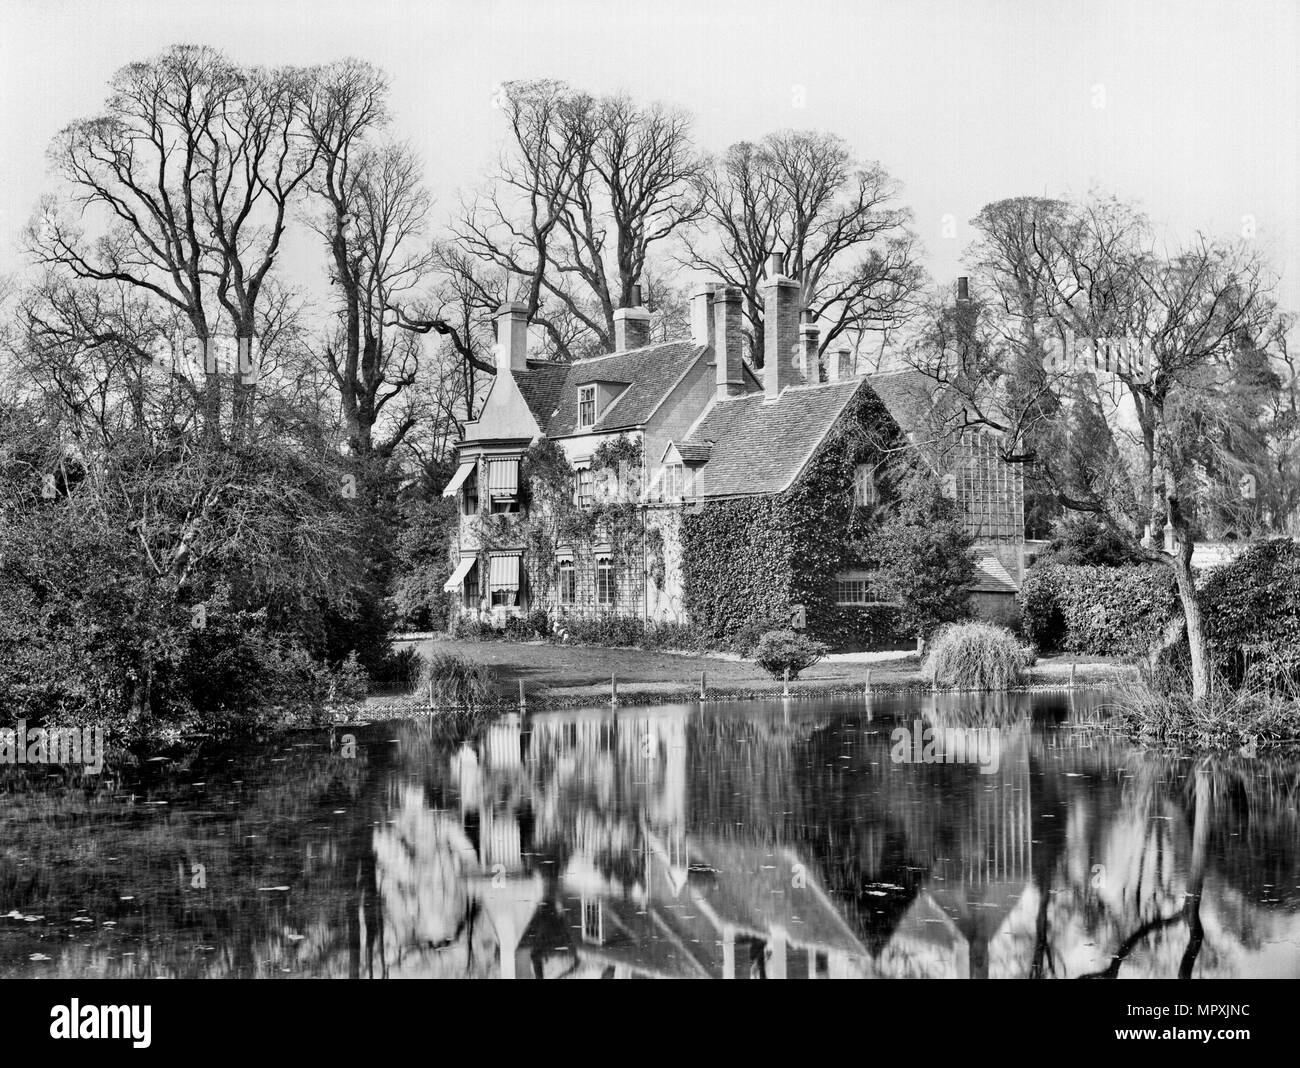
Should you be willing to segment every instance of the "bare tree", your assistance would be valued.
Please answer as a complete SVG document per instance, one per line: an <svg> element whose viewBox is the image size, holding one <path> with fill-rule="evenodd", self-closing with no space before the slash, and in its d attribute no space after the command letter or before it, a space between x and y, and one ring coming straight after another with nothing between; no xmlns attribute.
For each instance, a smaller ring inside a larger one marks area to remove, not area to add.
<svg viewBox="0 0 1300 1068"><path fill-rule="evenodd" d="M822 322L822 351L846 334L857 342L865 331L888 331L908 320L923 276L907 224L911 214L898 204L899 187L878 162L857 163L843 140L833 134L804 131L780 131L757 142L735 144L699 176L696 187L706 222L684 235L684 265L710 274L741 290L757 363L763 351L763 303L761 287L766 260L774 252L784 253L786 272L801 282L800 300L810 318Z"/></svg>
<svg viewBox="0 0 1300 1068"><path fill-rule="evenodd" d="M70 188L70 205L80 212L75 220L57 199L46 199L29 233L29 245L38 262L91 282L123 284L158 298L184 317L201 350L220 333L223 318L236 338L250 341L256 336L259 309L285 232L290 201L315 164L314 152L302 139L305 74L297 69L242 69L212 48L181 45L147 61L130 64L114 75L104 115L75 122L58 134L50 153L56 170ZM209 366L204 398L207 430L220 436L221 403L219 369ZM235 385L233 423L239 427L250 384Z"/></svg>
<svg viewBox="0 0 1300 1068"><path fill-rule="evenodd" d="M595 98L555 81L509 82L502 96L509 132L492 188L467 200L452 231L462 249L479 260L525 281L522 297L532 320L543 328L551 355L565 359L613 348L615 311L633 303L634 286L641 284L655 249L700 214L695 185L701 163L691 141L690 118L682 111L659 104L639 105L625 96Z"/></svg>
<svg viewBox="0 0 1300 1068"><path fill-rule="evenodd" d="M1191 649L1193 695L1202 700L1209 690L1208 654L1191 572L1198 498L1208 471L1237 471L1226 428L1242 424L1232 411L1241 404L1232 383L1240 378L1243 354L1263 348L1277 332L1267 268L1256 253L1199 238L1170 255L1159 252L1144 219L1123 203L1094 199L1080 206L1027 200L994 204L976 219L984 237L973 255L993 296L956 309L911 351L912 363L953 396L958 427L983 426L1000 431L1007 460L1039 464L1063 505L1092 513L1136 542L1142 555L1172 568ZM1091 457L1070 452L1070 430L1085 425L1094 433ZM1049 360L1049 345L1061 355L1075 338L1083 347L1084 359Z"/></svg>

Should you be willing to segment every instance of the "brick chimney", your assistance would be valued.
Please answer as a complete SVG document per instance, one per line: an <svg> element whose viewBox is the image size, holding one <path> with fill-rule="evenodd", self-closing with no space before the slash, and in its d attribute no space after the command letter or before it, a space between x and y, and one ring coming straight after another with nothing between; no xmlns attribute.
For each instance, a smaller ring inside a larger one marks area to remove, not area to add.
<svg viewBox="0 0 1300 1068"><path fill-rule="evenodd" d="M516 302L507 302L500 306L495 316L497 341L496 350L496 365L498 373L526 370L528 325L526 305Z"/></svg>
<svg viewBox="0 0 1300 1068"><path fill-rule="evenodd" d="M717 400L743 395L745 389L743 363L744 336L743 331L742 296L738 288L722 286L715 289L713 294L714 344L716 395Z"/></svg>
<svg viewBox="0 0 1300 1068"><path fill-rule="evenodd" d="M642 306L641 286L636 284L632 286L632 298L634 306L616 309L614 313L615 351L625 351L644 347L649 344L650 328L650 314L646 308Z"/></svg>
<svg viewBox="0 0 1300 1068"><path fill-rule="evenodd" d="M800 367L804 383L815 385L820 382L819 355L820 339L820 328L816 322L802 322L799 329Z"/></svg>
<svg viewBox="0 0 1300 1068"><path fill-rule="evenodd" d="M799 378L796 367L799 333L799 283L785 276L782 254L774 253L768 259L768 277L762 284L764 295L764 356L763 379L767 399L775 399L786 386L798 384Z"/></svg>
<svg viewBox="0 0 1300 1068"><path fill-rule="evenodd" d="M715 285L711 283L703 283L695 287L691 293L691 333L693 344L712 347L715 337L715 329L713 309L713 297Z"/></svg>

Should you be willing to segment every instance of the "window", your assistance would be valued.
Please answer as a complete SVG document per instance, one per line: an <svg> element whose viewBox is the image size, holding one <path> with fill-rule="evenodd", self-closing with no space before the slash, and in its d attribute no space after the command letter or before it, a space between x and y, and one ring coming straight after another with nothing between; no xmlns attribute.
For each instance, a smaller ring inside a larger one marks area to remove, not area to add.
<svg viewBox="0 0 1300 1068"><path fill-rule="evenodd" d="M463 489L464 514L470 516L476 515L478 511L479 500L477 468L466 477Z"/></svg>
<svg viewBox="0 0 1300 1068"><path fill-rule="evenodd" d="M579 387L579 401L578 424L580 429L593 427L596 420L596 385Z"/></svg>
<svg viewBox="0 0 1300 1068"><path fill-rule="evenodd" d="M685 481L684 468L682 464L671 464L664 467L661 488L664 499L671 500L681 500L685 494Z"/></svg>
<svg viewBox="0 0 1300 1068"><path fill-rule="evenodd" d="M878 502L878 496L875 475L875 468L865 464L860 464L855 468L854 477L854 505L861 507L873 506Z"/></svg>
<svg viewBox="0 0 1300 1068"><path fill-rule="evenodd" d="M576 492L578 505L583 507L591 505L595 499L595 472L588 468L577 471Z"/></svg>
<svg viewBox="0 0 1300 1068"><path fill-rule="evenodd" d="M558 582L559 600L562 605L571 605L576 603L577 576L574 562L572 558L560 560L558 564Z"/></svg>
<svg viewBox="0 0 1300 1068"><path fill-rule="evenodd" d="M613 561L610 556L599 556L596 563L596 603L601 606L614 606L616 595L616 581Z"/></svg>
<svg viewBox="0 0 1300 1068"><path fill-rule="evenodd" d="M480 596L479 583L479 570L476 566L470 568L463 581L463 599L462 604L467 607L477 607Z"/></svg>
<svg viewBox="0 0 1300 1068"><path fill-rule="evenodd" d="M835 599L838 606L864 606L889 604L893 603L892 599L877 587L873 576L866 573L851 573L837 576L835 582Z"/></svg>
<svg viewBox="0 0 1300 1068"><path fill-rule="evenodd" d="M521 556L517 552L508 554L495 554L490 557L489 579L490 603L493 607L501 606L514 607L521 604Z"/></svg>
<svg viewBox="0 0 1300 1068"><path fill-rule="evenodd" d="M519 510L519 478L520 460L516 457L500 459L491 459L488 463L488 489L492 512L514 512Z"/></svg>

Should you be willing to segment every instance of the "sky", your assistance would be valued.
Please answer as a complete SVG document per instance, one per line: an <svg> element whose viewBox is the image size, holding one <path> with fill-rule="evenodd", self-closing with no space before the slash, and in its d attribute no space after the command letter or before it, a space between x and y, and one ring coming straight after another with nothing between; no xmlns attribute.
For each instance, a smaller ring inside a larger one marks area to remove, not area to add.
<svg viewBox="0 0 1300 1068"><path fill-rule="evenodd" d="M493 87L509 79L552 76L593 92L625 90L637 98L681 104L696 116L698 142L710 151L781 128L823 129L842 135L860 157L879 160L901 183L931 274L945 285L962 273L961 254L973 236L968 222L987 202L1016 195L1083 195L1093 188L1139 202L1172 243L1198 230L1231 240L1251 233L1279 271L1278 300L1300 312L1300 0L1125 0L938 0L866 2L811 0L624 0L620 2L492 0L352 0L0 0L0 272L17 272L23 264L17 240L41 193L53 188L44 149L63 124L100 111L109 77L119 67L180 42L213 44L243 63L311 64L353 54L383 67L391 74L395 133L420 152L433 194L435 231L455 208L459 191L484 184L504 130ZM285 250L289 271L319 269L306 235Z"/></svg>

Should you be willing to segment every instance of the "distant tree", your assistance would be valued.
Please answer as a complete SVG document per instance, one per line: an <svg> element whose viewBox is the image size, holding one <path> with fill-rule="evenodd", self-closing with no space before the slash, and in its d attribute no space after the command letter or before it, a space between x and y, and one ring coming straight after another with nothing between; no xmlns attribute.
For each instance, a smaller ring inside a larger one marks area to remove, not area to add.
<svg viewBox="0 0 1300 1068"><path fill-rule="evenodd" d="M864 331L888 331L907 320L923 276L908 223L911 214L898 203L899 187L878 162L857 162L845 142L834 134L807 131L780 131L757 143L743 142L729 148L695 179L705 218L683 234L683 263L741 290L756 363L763 353L763 280L769 255L783 253L786 274L801 282L800 300L811 318L822 322L821 350L844 337L856 342Z"/></svg>
<svg viewBox="0 0 1300 1068"><path fill-rule="evenodd" d="M490 189L469 198L452 229L461 251L519 281L509 295L527 305L530 319L544 330L549 351L562 360L613 349L615 310L633 304L633 287L642 284L655 250L700 213L694 183L702 163L691 141L690 117L681 110L658 104L640 104L623 95L596 98L555 81L520 81L504 85L500 104L508 122L508 136Z"/></svg>

